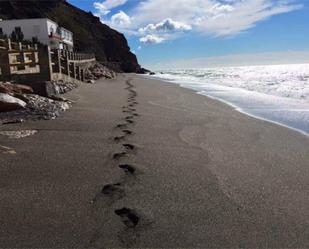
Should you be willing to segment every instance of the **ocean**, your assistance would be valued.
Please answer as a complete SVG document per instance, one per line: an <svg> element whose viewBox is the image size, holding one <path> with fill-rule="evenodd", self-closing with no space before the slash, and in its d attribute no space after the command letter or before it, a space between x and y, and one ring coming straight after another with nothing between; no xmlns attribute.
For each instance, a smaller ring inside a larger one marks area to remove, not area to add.
<svg viewBox="0 0 309 249"><path fill-rule="evenodd" d="M194 90L199 94L205 95L222 101L233 106L237 110L254 117L273 122L296 130L304 134L309 135L309 64L293 64L289 65L276 65L254 66L228 67L197 69L175 70L169 70L159 71L153 77L172 83L179 84L180 86Z"/></svg>

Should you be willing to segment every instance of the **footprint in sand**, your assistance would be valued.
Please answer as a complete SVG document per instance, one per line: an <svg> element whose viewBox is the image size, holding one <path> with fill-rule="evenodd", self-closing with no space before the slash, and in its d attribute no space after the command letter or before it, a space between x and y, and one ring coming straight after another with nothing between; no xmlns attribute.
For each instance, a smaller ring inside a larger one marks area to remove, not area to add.
<svg viewBox="0 0 309 249"><path fill-rule="evenodd" d="M119 152L121 153L117 153L113 154L113 159L115 160L119 160L119 159L124 157L128 154L125 152Z"/></svg>
<svg viewBox="0 0 309 249"><path fill-rule="evenodd" d="M132 120L127 120L125 121L129 124L133 124L136 123Z"/></svg>
<svg viewBox="0 0 309 249"><path fill-rule="evenodd" d="M116 215L120 216L121 220L127 227L132 228L136 227L140 219L137 213L133 210L129 208L123 207L125 208L117 209L114 211Z"/></svg>
<svg viewBox="0 0 309 249"><path fill-rule="evenodd" d="M127 175L128 174L132 175L134 174L136 170L135 167L129 164L122 164L118 166L120 167L119 168L123 169Z"/></svg>
<svg viewBox="0 0 309 249"><path fill-rule="evenodd" d="M133 150L137 148L133 145L131 144L123 144L123 147L128 150Z"/></svg>
<svg viewBox="0 0 309 249"><path fill-rule="evenodd" d="M127 120L131 120L135 118L133 117L135 116L131 115L124 118Z"/></svg>
<svg viewBox="0 0 309 249"><path fill-rule="evenodd" d="M102 194L107 195L111 195L115 193L115 192L124 191L120 188L121 184L122 183L117 183L115 184L108 184L103 187L101 191Z"/></svg>
<svg viewBox="0 0 309 249"><path fill-rule="evenodd" d="M127 135L132 135L134 133L130 130L122 130L123 133Z"/></svg>
<svg viewBox="0 0 309 249"><path fill-rule="evenodd" d="M109 197L112 201L118 200L124 197L125 192L124 191L121 187L121 183L117 183L115 184L110 184L104 185L100 192L101 193L98 193L92 201L92 202L96 202L101 198L105 197Z"/></svg>
<svg viewBox="0 0 309 249"><path fill-rule="evenodd" d="M114 141L119 142L125 139L125 136L116 136L118 137L114 137Z"/></svg>
<svg viewBox="0 0 309 249"><path fill-rule="evenodd" d="M127 128L127 124L119 124L115 127L118 128L122 128L120 129L124 128Z"/></svg>

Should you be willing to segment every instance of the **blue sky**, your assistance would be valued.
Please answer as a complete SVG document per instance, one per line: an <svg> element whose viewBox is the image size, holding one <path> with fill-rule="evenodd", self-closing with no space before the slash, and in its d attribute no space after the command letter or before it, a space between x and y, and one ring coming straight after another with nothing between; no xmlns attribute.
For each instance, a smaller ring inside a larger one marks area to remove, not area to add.
<svg viewBox="0 0 309 249"><path fill-rule="evenodd" d="M180 63L183 67L183 61L187 61L187 67L194 67L189 63L194 60L207 64L207 59L211 59L212 63L217 58L216 64L224 63L226 57L236 56L238 62L247 59L254 65L255 54L262 62L264 54L275 63L285 57L286 62L303 62L303 56L309 54L309 0L173 0L169 1L163 0L146 0L142 1L132 0L68 0L74 5L87 11L91 11L96 15L100 17L101 21L125 34L131 48L136 54L140 63L144 66L152 68L174 67Z"/></svg>

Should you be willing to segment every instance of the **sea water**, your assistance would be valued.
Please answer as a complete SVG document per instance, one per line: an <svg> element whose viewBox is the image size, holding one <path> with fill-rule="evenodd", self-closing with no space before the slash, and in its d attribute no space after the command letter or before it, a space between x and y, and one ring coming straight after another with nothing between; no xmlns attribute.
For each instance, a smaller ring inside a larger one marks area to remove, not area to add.
<svg viewBox="0 0 309 249"><path fill-rule="evenodd" d="M158 72L154 77L173 83L179 84L183 87L195 90L199 93L225 102L233 106L238 110L249 115L283 125L309 135L309 64L292 64L290 65L276 65L236 67L228 67L197 69L175 70L166 70Z"/></svg>

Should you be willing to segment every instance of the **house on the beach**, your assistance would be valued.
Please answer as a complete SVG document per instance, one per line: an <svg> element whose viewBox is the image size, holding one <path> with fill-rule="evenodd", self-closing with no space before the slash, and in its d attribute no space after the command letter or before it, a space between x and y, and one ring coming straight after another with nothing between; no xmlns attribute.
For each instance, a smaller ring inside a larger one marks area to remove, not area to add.
<svg viewBox="0 0 309 249"><path fill-rule="evenodd" d="M16 36L16 34L22 34L23 40L36 40L44 44L49 46L53 49L63 49L71 51L73 50L73 33L65 28L60 26L55 22L47 18L35 18L33 19L24 19L4 20L0 20L0 35L5 35L8 37Z"/></svg>

